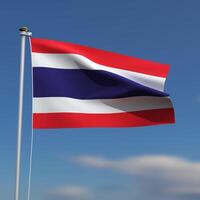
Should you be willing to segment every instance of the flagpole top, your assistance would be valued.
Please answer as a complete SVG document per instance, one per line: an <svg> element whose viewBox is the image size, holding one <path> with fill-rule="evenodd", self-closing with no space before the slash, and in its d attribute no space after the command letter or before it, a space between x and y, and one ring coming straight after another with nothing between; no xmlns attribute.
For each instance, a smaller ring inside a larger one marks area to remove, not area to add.
<svg viewBox="0 0 200 200"><path fill-rule="evenodd" d="M19 31L22 32L22 31L29 32L29 28L24 26L20 28Z"/></svg>
<svg viewBox="0 0 200 200"><path fill-rule="evenodd" d="M28 27L24 26L20 28L19 29L21 37L22 36L26 36L31 37L32 35L32 33L30 32Z"/></svg>

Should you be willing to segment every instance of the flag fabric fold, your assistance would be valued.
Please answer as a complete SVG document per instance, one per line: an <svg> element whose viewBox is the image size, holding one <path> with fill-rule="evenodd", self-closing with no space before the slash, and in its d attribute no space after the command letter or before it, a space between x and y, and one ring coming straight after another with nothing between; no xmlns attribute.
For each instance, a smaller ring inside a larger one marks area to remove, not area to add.
<svg viewBox="0 0 200 200"><path fill-rule="evenodd" d="M169 65L140 59L76 44L45 39L31 38L33 77L33 128L72 128L95 127L128 127L154 125L172 123L175 121L174 112L172 104L168 94L164 92L164 85L169 69Z"/></svg>

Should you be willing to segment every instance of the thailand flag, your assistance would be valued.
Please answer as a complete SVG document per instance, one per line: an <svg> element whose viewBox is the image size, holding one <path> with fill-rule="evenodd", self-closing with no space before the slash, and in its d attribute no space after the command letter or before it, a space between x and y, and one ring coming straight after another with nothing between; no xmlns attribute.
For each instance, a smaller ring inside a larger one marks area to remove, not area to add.
<svg viewBox="0 0 200 200"><path fill-rule="evenodd" d="M33 74L33 128L70 128L93 127L128 127L154 125L172 123L175 121L173 107L168 94L164 92L164 85L169 68L168 65L127 56L93 48L70 43L43 39L31 38Z"/></svg>

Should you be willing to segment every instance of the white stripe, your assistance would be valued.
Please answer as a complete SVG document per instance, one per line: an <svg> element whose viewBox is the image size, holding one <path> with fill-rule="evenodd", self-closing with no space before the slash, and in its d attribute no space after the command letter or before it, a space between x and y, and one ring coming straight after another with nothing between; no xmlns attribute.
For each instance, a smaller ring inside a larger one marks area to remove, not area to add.
<svg viewBox="0 0 200 200"><path fill-rule="evenodd" d="M81 55L77 54L54 54L36 53L32 53L32 63L33 67L46 67L50 68L69 69L79 69L100 70L104 70L119 75L136 82L143 85L160 91L164 91L164 84L166 79L162 77L159 77L131 71L127 70L119 69L110 67L96 63L85 57Z"/></svg>
<svg viewBox="0 0 200 200"><path fill-rule="evenodd" d="M118 113L125 112L138 111L156 109L167 108L171 108L172 106L170 99L167 97L154 97L145 96L141 97L133 97L113 99L105 99L85 100L81 100L72 98L62 97L51 97L33 98L33 113L58 113L62 112L79 113Z"/></svg>

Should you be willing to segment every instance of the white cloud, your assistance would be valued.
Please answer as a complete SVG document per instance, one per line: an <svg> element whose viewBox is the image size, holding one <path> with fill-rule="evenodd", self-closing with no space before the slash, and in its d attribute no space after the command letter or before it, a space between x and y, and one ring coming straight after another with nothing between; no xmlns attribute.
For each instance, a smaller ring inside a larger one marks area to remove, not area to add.
<svg viewBox="0 0 200 200"><path fill-rule="evenodd" d="M84 165L89 166L100 168L109 168L113 166L113 161L110 161L106 159L100 157L90 156L85 155L83 156L77 156L72 158L72 160L76 162Z"/></svg>
<svg viewBox="0 0 200 200"><path fill-rule="evenodd" d="M64 186L62 187L56 188L55 190L51 192L51 195L58 197L69 199L86 199L89 195L90 197L90 193L91 193L89 189L85 187L79 186Z"/></svg>
<svg viewBox="0 0 200 200"><path fill-rule="evenodd" d="M189 200L192 195L193 199L200 198L200 162L191 162L191 161L175 157L165 156L150 156L130 157L125 159L117 160L109 160L104 158L93 156L78 156L73 158L73 161L79 164L92 167L99 168L105 168L125 173L137 177L138 183L143 191L144 189L146 193L151 193L151 195L155 196L159 194L163 197L176 197L176 199L182 198L187 199L186 196L187 196Z"/></svg>

